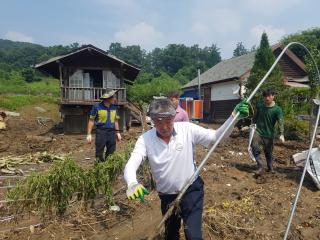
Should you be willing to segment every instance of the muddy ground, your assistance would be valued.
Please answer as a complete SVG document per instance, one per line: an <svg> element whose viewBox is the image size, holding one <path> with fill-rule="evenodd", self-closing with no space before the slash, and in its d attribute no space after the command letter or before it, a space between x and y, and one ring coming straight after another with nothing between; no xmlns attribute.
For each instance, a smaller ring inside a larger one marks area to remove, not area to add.
<svg viewBox="0 0 320 240"><path fill-rule="evenodd" d="M217 150L210 158L202 174L205 184L205 202L203 224L203 234L205 239L282 239L290 210L301 175L301 170L292 164L291 158L293 154L308 148L308 143L306 139L298 141L288 141L283 144L276 142L274 152L276 173L257 178L255 174L256 166L249 158L247 151L248 137L246 133L240 134L236 129L229 139L220 145ZM114 186L116 204L120 206L120 212L111 212L108 206L104 205L103 197L98 198L91 207L85 209L79 203L72 201L65 216L61 217L52 217L46 216L42 219L37 212L24 213L24 215L12 216L13 212L4 202L0 206L0 239L99 239L145 239L153 233L155 226L161 221L159 202L156 192L151 192L144 203L126 200L124 178L120 176ZM7 130L0 132L0 158L11 155L16 156L46 151L59 155L69 153L79 164L90 167L94 160L94 147L85 143L85 135L64 135L62 131L57 106L48 104L37 105L47 111L40 111L29 105L20 111L21 117L10 117ZM320 194L308 175L305 180L297 210L291 229L290 239L320 239ZM20 165L26 175L34 171L42 171L49 167L50 163ZM119 147L130 139L136 139L142 130L137 125L124 134L124 140ZM196 158L198 162L206 155L207 149L196 147ZM6 180L0 179L0 186L14 184L15 180ZM51 119L45 123L37 121L37 117L46 117ZM52 140L45 141L34 136L48 137ZM1 188L1 200L4 199L5 190ZM215 129L218 125L206 125Z"/></svg>

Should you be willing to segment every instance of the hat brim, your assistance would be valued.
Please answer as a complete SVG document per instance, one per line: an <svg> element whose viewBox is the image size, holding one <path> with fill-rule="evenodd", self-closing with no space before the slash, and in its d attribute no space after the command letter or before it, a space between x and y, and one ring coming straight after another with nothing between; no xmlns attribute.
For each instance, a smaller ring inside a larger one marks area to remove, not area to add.
<svg viewBox="0 0 320 240"><path fill-rule="evenodd" d="M118 91L119 90L113 90L114 92L108 96L102 96L101 95L100 100L104 99L108 99L113 97Z"/></svg>
<svg viewBox="0 0 320 240"><path fill-rule="evenodd" d="M112 95L108 97L100 97L101 100L106 99L112 98L115 94Z"/></svg>

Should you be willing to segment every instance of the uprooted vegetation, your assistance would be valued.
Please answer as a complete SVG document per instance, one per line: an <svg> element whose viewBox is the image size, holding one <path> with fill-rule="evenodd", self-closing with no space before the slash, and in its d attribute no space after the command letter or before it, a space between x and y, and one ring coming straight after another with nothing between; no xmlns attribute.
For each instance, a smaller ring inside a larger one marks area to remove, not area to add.
<svg viewBox="0 0 320 240"><path fill-rule="evenodd" d="M37 210L44 214L55 214L62 215L66 210L71 200L82 201L85 205L90 200L94 200L98 194L103 194L107 205L113 204L113 193L112 186L118 175L122 173L124 165L128 158L130 152L132 148L132 144L128 144L122 151L118 151L108 157L107 161L95 164L93 167L85 169L77 164L74 160L67 158L61 161L55 161L51 167L46 172L33 173L22 181L18 182L16 187L7 192L7 200L12 201L11 205L17 213L27 210L28 211Z"/></svg>

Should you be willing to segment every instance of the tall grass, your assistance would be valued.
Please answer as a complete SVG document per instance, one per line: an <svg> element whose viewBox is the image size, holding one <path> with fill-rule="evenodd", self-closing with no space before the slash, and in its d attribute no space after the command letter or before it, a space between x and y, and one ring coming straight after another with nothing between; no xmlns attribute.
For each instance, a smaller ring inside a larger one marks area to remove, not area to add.
<svg viewBox="0 0 320 240"><path fill-rule="evenodd" d="M55 79L49 78L45 78L41 81L37 82L28 83L21 79L15 79L5 80L0 78L0 94L4 94L8 95L13 94L20 94L37 95L41 95L45 94L46 95L59 96L60 91L59 86L59 81Z"/></svg>
<svg viewBox="0 0 320 240"><path fill-rule="evenodd" d="M26 82L17 71L0 71L0 108L4 108L10 110L17 110L22 107L28 105L35 104L41 102L51 103L55 103L60 93L59 85L59 81L55 79L51 78L44 78L40 81L29 83Z"/></svg>
<svg viewBox="0 0 320 240"><path fill-rule="evenodd" d="M16 96L1 96L0 94L0 108L2 108L10 110L17 110L27 105L30 105L35 104L40 102L51 103L57 103L57 99L56 97L43 95L43 96L26 95Z"/></svg>

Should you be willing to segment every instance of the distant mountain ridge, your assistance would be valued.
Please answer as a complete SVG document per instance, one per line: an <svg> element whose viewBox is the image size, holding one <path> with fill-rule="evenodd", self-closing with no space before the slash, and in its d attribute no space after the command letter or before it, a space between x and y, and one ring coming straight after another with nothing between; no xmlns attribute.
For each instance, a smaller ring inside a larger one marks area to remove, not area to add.
<svg viewBox="0 0 320 240"><path fill-rule="evenodd" d="M79 46L77 43L66 46L59 45L47 47L37 44L25 42L18 42L4 39L0 39L0 68L11 68L16 69L23 68L27 68L34 65L39 62L47 60L52 57L63 54Z"/></svg>
<svg viewBox="0 0 320 240"><path fill-rule="evenodd" d="M13 41L4 39L0 39L0 51L6 51L16 49L21 49L27 47L32 47L34 46L44 48L44 47L38 44L37 44L26 42Z"/></svg>

